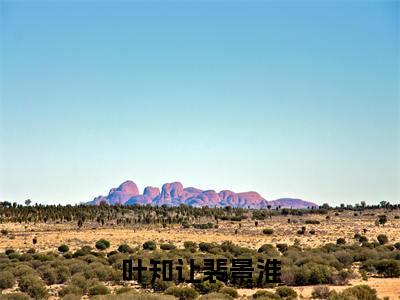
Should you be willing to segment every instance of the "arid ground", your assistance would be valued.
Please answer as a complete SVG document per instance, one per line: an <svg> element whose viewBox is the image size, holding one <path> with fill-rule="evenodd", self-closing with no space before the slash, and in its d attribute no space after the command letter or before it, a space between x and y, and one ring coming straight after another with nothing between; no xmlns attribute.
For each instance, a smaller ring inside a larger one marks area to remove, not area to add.
<svg viewBox="0 0 400 300"><path fill-rule="evenodd" d="M283 216L274 216L265 220L260 220L256 227L255 220L247 219L240 222L218 221L218 228L205 229L184 228L179 225L169 225L165 227L158 225L146 225L118 226L111 222L102 226L97 223L86 222L80 229L72 222L62 224L42 223L9 223L1 224L1 229L8 231L8 235L0 236L0 250L12 249L25 250L33 247L38 251L56 250L60 244L68 244L71 250L78 249L85 245L94 245L100 238L106 238L111 244L110 250L116 249L120 244L127 244L133 247L140 247L146 240L154 240L157 244L166 243L172 243L181 248L184 241L205 242L216 242L231 241L236 244L249 248L257 249L264 244L270 244L285 243L289 245L297 244L303 247L314 247L329 243L336 243L338 238L343 238L350 242L354 240L354 234L359 233L364 235L370 240L375 240L379 234L385 234L392 244L400 241L400 219L393 217L397 212L387 212L389 221L383 226L378 226L375 222L381 212L377 210L365 211L360 214L352 211L343 211L338 215L331 212L327 215ZM350 285L366 284L376 289L380 297L389 297L389 299L400 299L400 278L385 278L373 277L365 281L360 278L351 279ZM300 296L307 299L311 297L313 286L294 287ZM239 295L246 296L253 294L257 289L239 289ZM275 232L271 235L262 234L262 228L272 228ZM307 219L318 220L321 224L304 224ZM342 290L347 286L330 286L331 289ZM303 226L307 227L304 235L297 232ZM314 234L309 234L312 229L316 230ZM33 238L37 241L34 246L32 242ZM291 222L287 223L290 217Z"/></svg>

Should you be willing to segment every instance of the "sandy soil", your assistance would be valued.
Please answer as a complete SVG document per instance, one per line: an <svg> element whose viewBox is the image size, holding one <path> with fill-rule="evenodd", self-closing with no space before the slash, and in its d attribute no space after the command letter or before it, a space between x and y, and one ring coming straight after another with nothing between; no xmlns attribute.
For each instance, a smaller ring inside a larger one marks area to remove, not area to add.
<svg viewBox="0 0 400 300"><path fill-rule="evenodd" d="M302 246L313 247L330 242L335 243L339 237L343 237L350 242L356 232L363 234L363 228L367 230L366 236L370 239L375 239L378 234L386 234L391 242L400 241L400 220L389 216L390 221L384 226L375 226L376 216L361 216L355 217L349 212L338 216L331 215L331 220L326 220L324 216L290 217L291 220L298 223L287 224L288 217L274 217L265 221L259 221L258 227L254 226L254 221L250 220L242 221L240 229L238 222L220 221L218 229L203 230L199 229L184 229L177 225L164 228L160 226L140 226L126 227L108 226L100 227L96 224L86 224L82 229L78 229L75 223L65 224L1 224L0 229L6 229L10 232L8 236L0 236L0 252L7 248L22 249L32 248L32 241L35 236L38 242L34 247L38 250L51 250L56 248L61 244L66 243L73 250L87 244L92 245L100 238L107 238L111 243L111 248L115 248L123 243L140 246L145 240L154 240L158 242L170 242L180 245L185 241L206 242L220 242L228 240L246 247L257 248L266 243L284 243L293 244L297 238ZM318 219L322 224L314 225L304 224L305 219ZM266 227L274 229L274 235L263 235L261 231ZM298 235L297 232L302 226L306 226L307 230L306 235ZM309 234L310 229L317 231L314 235ZM238 233L234 234L237 228Z"/></svg>

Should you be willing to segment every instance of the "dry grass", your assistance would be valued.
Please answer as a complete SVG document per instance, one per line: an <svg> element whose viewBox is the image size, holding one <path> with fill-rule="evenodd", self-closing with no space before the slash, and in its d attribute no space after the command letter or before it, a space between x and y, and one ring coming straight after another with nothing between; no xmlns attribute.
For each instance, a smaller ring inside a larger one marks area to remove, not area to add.
<svg viewBox="0 0 400 300"><path fill-rule="evenodd" d="M172 225L166 228L154 225L140 225L129 227L108 226L100 227L96 224L86 224L82 229L78 229L75 223L61 224L21 224L9 223L0 225L0 229L6 229L10 232L8 236L0 236L0 251L10 248L25 250L32 247L32 241L35 236L39 242L34 246L38 250L52 250L64 243L68 244L72 250L87 244L93 245L99 238L106 238L110 241L113 249L124 242L133 246L140 245L147 240L154 240L158 243L165 242L171 242L180 245L185 241L206 242L219 242L228 240L246 247L257 248L266 243L282 243L293 244L297 238L302 246L313 247L328 243L335 243L340 236L351 242L355 233L363 234L363 228L367 229L366 236L371 240L375 239L378 234L386 234L391 242L400 242L400 219L394 219L393 214L388 214L389 220L384 227L375 225L376 216L382 212L374 211L375 216L354 216L352 212L344 212L337 216L330 214L330 220L326 220L324 215L316 215L297 217L292 216L286 217L281 216L263 221L258 221L259 225L255 228L254 221L250 220L242 221L240 229L238 222L220 221L218 229L184 229L178 225ZM271 235L262 235L262 229L266 227L273 228L275 233ZM307 225L303 223L307 219L319 220L322 224L314 225ZM305 235L296 234L302 226L306 226L307 230ZM287 218L298 223L288 224ZM308 234L311 229L316 231L315 235ZM234 234L237 228L238 233Z"/></svg>

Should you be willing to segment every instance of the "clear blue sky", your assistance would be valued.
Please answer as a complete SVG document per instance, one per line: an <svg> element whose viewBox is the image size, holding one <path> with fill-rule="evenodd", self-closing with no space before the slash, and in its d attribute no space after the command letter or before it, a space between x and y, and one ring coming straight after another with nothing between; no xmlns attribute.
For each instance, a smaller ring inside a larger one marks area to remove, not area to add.
<svg viewBox="0 0 400 300"><path fill-rule="evenodd" d="M178 180L186 186L241 191L255 190L269 200L281 197L297 197L321 203L328 202L332 204L382 201L399 202L399 9L397 1L292 1L158 1L54 1L50 2L1 0L1 13L0 200L21 202L28 198L40 203L76 203L89 200L128 179L134 180L141 190L147 185L159 186L163 183Z"/></svg>

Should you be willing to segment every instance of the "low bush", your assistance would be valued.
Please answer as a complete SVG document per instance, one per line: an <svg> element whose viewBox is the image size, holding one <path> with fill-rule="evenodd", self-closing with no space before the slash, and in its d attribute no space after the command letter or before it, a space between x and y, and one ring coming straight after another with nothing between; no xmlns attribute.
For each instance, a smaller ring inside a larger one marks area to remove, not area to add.
<svg viewBox="0 0 400 300"><path fill-rule="evenodd" d="M224 285L222 282L218 281L214 282L216 283L211 283L208 281L204 281L202 282L193 284L194 288L201 294L206 294L214 292L218 292L220 289L224 287Z"/></svg>
<svg viewBox="0 0 400 300"><path fill-rule="evenodd" d="M297 292L293 289L289 287L285 286L281 286L277 288L276 287L275 293L283 299L291 300L293 299L297 299Z"/></svg>
<svg viewBox="0 0 400 300"><path fill-rule="evenodd" d="M104 239L100 239L100 240L96 242L95 247L99 250L104 250L110 247L110 242Z"/></svg>
<svg viewBox="0 0 400 300"><path fill-rule="evenodd" d="M1 272L0 273L0 291L1 289L5 289L12 288L15 284L15 278L13 274L11 272L7 271L3 271Z"/></svg>
<svg viewBox="0 0 400 300"><path fill-rule="evenodd" d="M110 293L109 289L105 286L102 284L97 284L92 286L91 286L88 291L89 295L105 295Z"/></svg>
<svg viewBox="0 0 400 300"><path fill-rule="evenodd" d="M23 293L9 293L7 294L2 294L0 297L0 299L5 300L29 300L31 299L27 294Z"/></svg>
<svg viewBox="0 0 400 300"><path fill-rule="evenodd" d="M176 246L174 244L168 243L163 243L165 244L161 244L160 247L161 250L171 250L176 249Z"/></svg>
<svg viewBox="0 0 400 300"><path fill-rule="evenodd" d="M185 241L184 244L184 248L194 253L197 249L198 246L197 243L190 241Z"/></svg>
<svg viewBox="0 0 400 300"><path fill-rule="evenodd" d="M134 292L134 290L130 287L124 287L116 289L116 294L122 294L130 292Z"/></svg>
<svg viewBox="0 0 400 300"><path fill-rule="evenodd" d="M199 295L197 291L194 289L190 287L178 287L174 286L167 289L165 292L166 295L171 295L181 300L192 299L196 299L198 296Z"/></svg>
<svg viewBox="0 0 400 300"><path fill-rule="evenodd" d="M263 290L260 290L258 291L252 295L252 299L256 299L271 300L280 300L281 298L281 297L277 295L272 292Z"/></svg>
<svg viewBox="0 0 400 300"><path fill-rule="evenodd" d="M349 299L366 300L379 300L376 290L366 285L357 285L359 286L354 286L346 289L344 290L340 293L333 291L330 294L328 298L330 300L340 300L344 299L345 300Z"/></svg>
<svg viewBox="0 0 400 300"><path fill-rule="evenodd" d="M203 295L196 299L201 300L230 300L234 299L233 297L227 294L223 293L218 293L214 292L212 293L208 293L210 294Z"/></svg>
<svg viewBox="0 0 400 300"><path fill-rule="evenodd" d="M236 289L234 288L228 287L224 287L220 289L219 292L222 293L226 294L232 297L233 298L238 298L239 296L239 295Z"/></svg>
<svg viewBox="0 0 400 300"><path fill-rule="evenodd" d="M371 271L371 267L376 270L377 273L384 276L385 277L400 277L400 261L392 259L384 259L380 260L370 260L365 262L362 267L368 271Z"/></svg>
<svg viewBox="0 0 400 300"><path fill-rule="evenodd" d="M83 294L83 290L79 287L74 285L68 285L64 287L59 291L59 296L62 297L69 294L77 295L81 295Z"/></svg>
<svg viewBox="0 0 400 300"><path fill-rule="evenodd" d="M211 229L215 227L213 223L209 222L210 223L197 224L193 224L193 227L197 229Z"/></svg>
<svg viewBox="0 0 400 300"><path fill-rule="evenodd" d="M47 291L45 287L39 278L32 275L27 275L20 278L19 285L21 291L26 293L30 296L35 299L43 299L47 298Z"/></svg>
<svg viewBox="0 0 400 300"><path fill-rule="evenodd" d="M71 277L71 283L76 286L77 286L83 290L84 292L87 288L88 283L86 277L81 273L77 273Z"/></svg>
<svg viewBox="0 0 400 300"><path fill-rule="evenodd" d="M271 228L267 228L263 229L262 233L266 235L272 235L274 232L275 231Z"/></svg>
<svg viewBox="0 0 400 300"><path fill-rule="evenodd" d="M381 234L377 236L377 241L378 239L379 244L383 245L388 243L389 241L387 236L383 234Z"/></svg>
<svg viewBox="0 0 400 300"><path fill-rule="evenodd" d="M337 245L345 245L346 244L346 240L343 238L338 238L336 242Z"/></svg>
<svg viewBox="0 0 400 300"><path fill-rule="evenodd" d="M257 252L260 253L266 252L270 250L274 250L274 249L273 245L269 244L263 244L258 250Z"/></svg>
<svg viewBox="0 0 400 300"><path fill-rule="evenodd" d="M276 245L276 248L282 253L286 252L288 249L288 245L284 243L280 243Z"/></svg>
<svg viewBox="0 0 400 300"><path fill-rule="evenodd" d="M65 253L69 251L69 247L67 245L63 244L58 247L58 251L62 253Z"/></svg>
<svg viewBox="0 0 400 300"><path fill-rule="evenodd" d="M118 251L122 253L132 253L133 251L133 250L130 246L126 244L123 244L118 247Z"/></svg>
<svg viewBox="0 0 400 300"><path fill-rule="evenodd" d="M317 225L320 224L320 221L316 220L305 220L305 224L313 224Z"/></svg>
<svg viewBox="0 0 400 300"><path fill-rule="evenodd" d="M311 295L313 299L327 299L329 296L330 291L328 287L326 286L317 286L315 287L314 287Z"/></svg>
<svg viewBox="0 0 400 300"><path fill-rule="evenodd" d="M143 245L143 249L146 250L155 250L156 248L156 243L153 241L146 241Z"/></svg>

